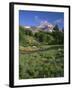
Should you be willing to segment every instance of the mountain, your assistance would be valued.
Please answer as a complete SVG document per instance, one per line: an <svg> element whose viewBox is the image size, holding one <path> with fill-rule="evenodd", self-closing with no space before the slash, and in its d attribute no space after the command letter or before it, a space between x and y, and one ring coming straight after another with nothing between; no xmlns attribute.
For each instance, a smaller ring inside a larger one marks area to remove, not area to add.
<svg viewBox="0 0 72 90"><path fill-rule="evenodd" d="M46 22L48 21L42 21L44 22L40 22L42 23L37 27L45 31L52 32L54 27L54 25L51 25L53 24Z"/></svg>
<svg viewBox="0 0 72 90"><path fill-rule="evenodd" d="M51 25L53 24L46 22L48 21L43 21L37 26L25 26L23 27L30 30L34 33L39 31L52 32L53 31L54 25Z"/></svg>

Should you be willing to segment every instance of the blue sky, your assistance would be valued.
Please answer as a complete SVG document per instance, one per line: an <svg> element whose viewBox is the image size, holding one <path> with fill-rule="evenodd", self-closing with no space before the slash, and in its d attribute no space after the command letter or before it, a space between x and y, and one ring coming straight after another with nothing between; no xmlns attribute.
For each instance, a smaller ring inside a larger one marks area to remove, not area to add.
<svg viewBox="0 0 72 90"><path fill-rule="evenodd" d="M46 11L48 12L42 11L32 11L20 10L19 13L19 25L24 26L36 26L40 24L41 22L46 21L53 24L58 24L59 26L59 28L63 28L64 26L64 13L62 12L50 12Z"/></svg>

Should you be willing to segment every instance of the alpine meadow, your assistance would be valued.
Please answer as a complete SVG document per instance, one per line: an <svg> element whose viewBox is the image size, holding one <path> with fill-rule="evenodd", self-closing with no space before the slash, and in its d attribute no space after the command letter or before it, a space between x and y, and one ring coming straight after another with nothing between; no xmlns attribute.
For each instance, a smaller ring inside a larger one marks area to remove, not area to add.
<svg viewBox="0 0 72 90"><path fill-rule="evenodd" d="M52 12L36 11L28 11L20 10L19 13L19 79L27 79L44 78L49 78L64 77L64 13L58 12Z"/></svg>

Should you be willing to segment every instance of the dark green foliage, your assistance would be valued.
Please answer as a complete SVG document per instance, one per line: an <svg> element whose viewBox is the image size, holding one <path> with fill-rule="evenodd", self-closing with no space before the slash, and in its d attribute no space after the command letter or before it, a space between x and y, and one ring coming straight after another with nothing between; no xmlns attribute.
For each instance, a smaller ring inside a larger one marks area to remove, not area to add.
<svg viewBox="0 0 72 90"><path fill-rule="evenodd" d="M53 32L52 33L53 38L54 36L54 40L53 44L64 44L64 33L60 31L55 31Z"/></svg>
<svg viewBox="0 0 72 90"><path fill-rule="evenodd" d="M36 37L39 42L44 42L44 33L42 32L38 32Z"/></svg>
<svg viewBox="0 0 72 90"><path fill-rule="evenodd" d="M32 36L33 35L31 30L27 29L25 31L26 36L27 35Z"/></svg>

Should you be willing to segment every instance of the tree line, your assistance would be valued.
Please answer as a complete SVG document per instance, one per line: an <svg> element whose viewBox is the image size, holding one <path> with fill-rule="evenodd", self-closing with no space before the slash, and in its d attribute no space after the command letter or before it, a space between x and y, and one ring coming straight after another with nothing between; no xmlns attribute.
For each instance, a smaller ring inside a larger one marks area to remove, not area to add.
<svg viewBox="0 0 72 90"><path fill-rule="evenodd" d="M54 27L52 32L46 32L42 30L35 33L34 33L29 29L24 28L20 26L19 29L19 37L20 41L24 41L25 43L24 39L25 35L31 36L32 37L37 41L42 44L48 44L49 45L62 44L60 45L64 44L64 29L61 30L63 31L60 31L58 25L54 25L56 26Z"/></svg>

